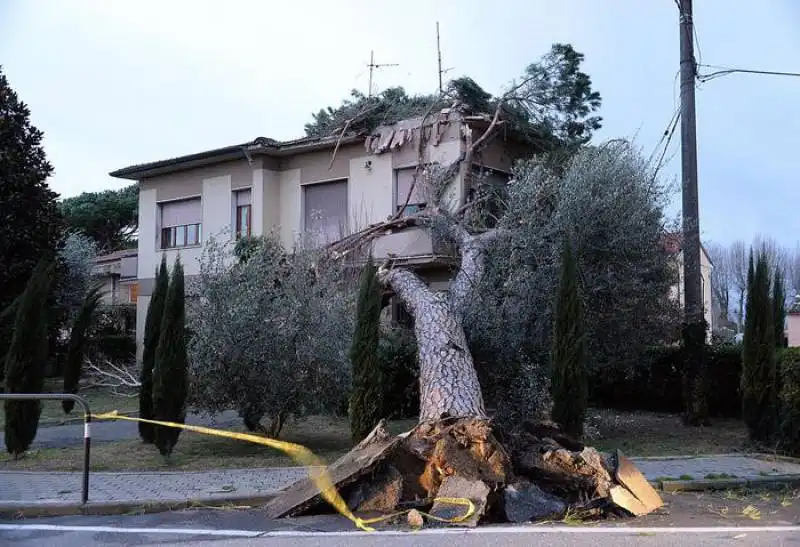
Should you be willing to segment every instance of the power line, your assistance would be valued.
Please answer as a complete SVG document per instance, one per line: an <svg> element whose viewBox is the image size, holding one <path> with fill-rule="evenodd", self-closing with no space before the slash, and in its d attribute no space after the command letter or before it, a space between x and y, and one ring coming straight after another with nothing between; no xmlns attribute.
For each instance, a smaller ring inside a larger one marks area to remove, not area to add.
<svg viewBox="0 0 800 547"><path fill-rule="evenodd" d="M774 71L729 67L714 65L699 64L705 68L718 69L717 71L706 74L698 74L698 78L703 82L706 82L716 78L731 74L738 73L765 75L781 76L800 77L800 73L794 72Z"/></svg>
<svg viewBox="0 0 800 547"><path fill-rule="evenodd" d="M663 142L664 143L662 151L653 171L653 179L657 176L658 172L663 165L667 153L680 120L680 109L677 109L662 135L662 136L659 142L656 146L650 158L652 160Z"/></svg>

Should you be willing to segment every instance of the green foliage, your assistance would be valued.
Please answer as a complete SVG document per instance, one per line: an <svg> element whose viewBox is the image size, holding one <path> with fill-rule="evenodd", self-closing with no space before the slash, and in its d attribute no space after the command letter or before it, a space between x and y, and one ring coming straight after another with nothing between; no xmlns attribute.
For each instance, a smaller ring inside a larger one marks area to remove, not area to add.
<svg viewBox="0 0 800 547"><path fill-rule="evenodd" d="M779 417L780 421L779 434L779 444L782 450L793 456L800 456L800 348L785 348L779 352L778 368L781 379L781 385L779 397Z"/></svg>
<svg viewBox="0 0 800 547"><path fill-rule="evenodd" d="M252 255L262 248L265 243L264 236L251 236L249 237L243 237L237 240L234 246L233 253L239 263L244 263L248 261Z"/></svg>
<svg viewBox="0 0 800 547"><path fill-rule="evenodd" d="M365 437L377 424L384 414L384 381L378 356L382 291L377 275L377 269L371 258L362 271L356 310L355 329L350 352L350 357L353 369L353 385L349 407L349 411L353 441L357 443Z"/></svg>
<svg viewBox="0 0 800 547"><path fill-rule="evenodd" d="M417 346L413 331L403 327L393 327L384 330L381 336L378 349L379 368L383 374L383 383L384 417L388 419L403 419L414 418L418 416L420 406L419 393L419 367L417 359Z"/></svg>
<svg viewBox="0 0 800 547"><path fill-rule="evenodd" d="M17 310L17 306L22 295L20 295L4 308L0 313L0 383L5 378L5 358L13 336L15 319Z"/></svg>
<svg viewBox="0 0 800 547"><path fill-rule="evenodd" d="M155 285L147 311L143 344L142 367L140 374L139 415L143 419L153 419L153 374L156 358L156 351L159 344L162 321L169 284L169 275L167 269L166 258L163 254L161 263L156 275ZM154 425L140 422L138 423L140 438L146 443L153 443L155 439Z"/></svg>
<svg viewBox="0 0 800 547"><path fill-rule="evenodd" d="M601 117L592 115L600 106L602 101L599 93L593 90L590 77L580 69L585 57L568 44L554 44L549 52L527 67L520 79L521 87L505 100L501 116L521 138L538 150L572 152L590 140L593 132L601 127ZM324 136L336 134L347 126L348 132L357 133L369 132L381 125L388 125L404 119L422 116L429 111L443 108L458 100L471 114L494 114L501 97L494 97L470 77L463 76L449 82L442 98L434 94L409 96L403 87L391 87L369 98L357 90L352 90L350 98L345 100L337 107L329 107L311 115L313 120L305 126L306 136Z"/></svg>
<svg viewBox="0 0 800 547"><path fill-rule="evenodd" d="M87 335L93 319L93 315L99 304L102 294L100 286L89 289L84 299L83 303L71 328L64 377L64 393L77 393L87 346ZM66 400L62 402L62 407L65 413L70 413L74 406L74 401Z"/></svg>
<svg viewBox="0 0 800 547"><path fill-rule="evenodd" d="M743 366L741 382L742 398L742 415L752 441L762 442L771 441L775 428L777 396L776 389L776 351L774 337L773 309L770 297L770 278L768 261L765 254L760 253L757 262L753 266L753 256L750 257L745 326L743 341Z"/></svg>
<svg viewBox="0 0 800 547"><path fill-rule="evenodd" d="M409 96L402 86L389 88L369 98L358 90L353 89L350 94L350 98L344 100L337 108L329 107L312 115L313 121L305 125L306 136L327 136L342 130L349 120L354 120L348 127L348 132L370 132L380 125L391 124L403 119L423 115L437 99L434 95L425 95Z"/></svg>
<svg viewBox="0 0 800 547"><path fill-rule="evenodd" d="M683 345L652 347L641 355L636 367L629 373L623 375L597 376L590 380L590 401L592 406L632 411L642 411L680 413L684 411L683 368L687 362ZM732 345L707 346L704 356L708 378L714 380L704 383L705 395L709 416L717 417L740 418L742 409L740 387L742 364L742 355L740 347Z"/></svg>
<svg viewBox="0 0 800 547"><path fill-rule="evenodd" d="M110 252L135 246L136 241L133 236L138 226L138 201L139 189L137 183L118 190L108 190L100 192L85 192L77 196L65 199L59 203L59 208L69 228L81 232L95 241L100 252Z"/></svg>
<svg viewBox="0 0 800 547"><path fill-rule="evenodd" d="M566 239L562 253L561 268L561 277L556 296L554 315L551 382L553 398L552 418L568 434L579 439L583 432L583 425L588 403L588 392L586 362L587 357L586 336L583 320L582 300L577 262L568 238Z"/></svg>
<svg viewBox="0 0 800 547"><path fill-rule="evenodd" d="M772 296L774 336L776 347L780 348L784 347L785 343L784 329L787 311L786 310L786 299L785 278L783 273L780 268L776 268L774 275Z"/></svg>
<svg viewBox="0 0 800 547"><path fill-rule="evenodd" d="M47 345L42 342L47 339L47 298L52 284L54 269L52 260L43 257L36 266L17 307L13 337L5 361L5 384L7 393L42 393L44 379L44 365L47 354ZM38 401L8 401L4 402L5 416L5 443L8 452L17 458L27 450L36 435L42 404Z"/></svg>
<svg viewBox="0 0 800 547"><path fill-rule="evenodd" d="M35 266L42 256L50 256L56 249L62 233L62 222L57 207L57 194L50 189L46 181L54 170L46 158L42 143L43 133L30 123L30 111L11 88L0 66L0 210L2 214L0 225L0 310L4 309L23 292Z"/></svg>
<svg viewBox="0 0 800 547"><path fill-rule="evenodd" d="M178 257L175 263L165 300L158 345L156 349L153 373L153 412L155 420L183 423L186 413L186 400L188 388L188 367L185 314L185 288L183 267ZM163 456L170 456L178 439L181 429L162 426L155 426L155 444Z"/></svg>

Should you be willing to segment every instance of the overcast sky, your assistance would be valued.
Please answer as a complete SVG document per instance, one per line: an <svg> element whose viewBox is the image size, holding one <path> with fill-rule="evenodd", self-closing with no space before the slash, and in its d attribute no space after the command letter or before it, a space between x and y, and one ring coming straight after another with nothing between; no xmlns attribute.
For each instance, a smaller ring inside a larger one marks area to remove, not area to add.
<svg viewBox="0 0 800 547"><path fill-rule="evenodd" d="M402 85L412 92L433 92L437 86L435 23L440 20L443 63L450 77L469 75L491 92L498 92L555 42L570 42L586 56L585 68L603 99L604 126L597 139L633 137L647 156L653 151L678 104L678 12L673 0L453 0L219 1L0 0L0 60L13 88L31 108L33 122L45 132L45 149L55 168L51 186L63 196L125 185L106 174L115 168L247 141L259 136L283 139L301 136L312 111L340 101L354 87L367 91L369 51L374 49L377 63L400 64L375 71L375 88ZM705 241L727 242L762 232L794 247L798 228L800 121L800 78L733 74L700 85L697 95L701 229ZM800 72L800 0L695 0L695 18L701 63L755 69ZM666 176L677 177L680 166L678 131L667 155Z"/></svg>

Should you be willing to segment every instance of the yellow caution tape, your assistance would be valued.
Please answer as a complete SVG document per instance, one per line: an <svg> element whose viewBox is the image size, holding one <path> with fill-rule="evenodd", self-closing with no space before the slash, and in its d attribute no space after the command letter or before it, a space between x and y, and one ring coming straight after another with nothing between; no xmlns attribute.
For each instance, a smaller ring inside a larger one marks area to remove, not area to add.
<svg viewBox="0 0 800 547"><path fill-rule="evenodd" d="M174 422L153 420L120 415L117 410L100 414L92 414L93 418L99 420L125 420L181 429L198 433L256 443L284 452L297 462L309 468L309 476L319 489L322 496L336 511L350 520L359 528L365 531L375 531L367 524L373 524L391 519L406 514L412 510L406 510L370 519L363 519L354 515L350 510L333 483L324 461L319 458L304 446L257 435L183 424ZM452 518L443 518L421 512L420 514L438 522L456 523L465 521L475 513L474 503L466 498L442 498L433 500L437 502L468 507L465 514Z"/></svg>

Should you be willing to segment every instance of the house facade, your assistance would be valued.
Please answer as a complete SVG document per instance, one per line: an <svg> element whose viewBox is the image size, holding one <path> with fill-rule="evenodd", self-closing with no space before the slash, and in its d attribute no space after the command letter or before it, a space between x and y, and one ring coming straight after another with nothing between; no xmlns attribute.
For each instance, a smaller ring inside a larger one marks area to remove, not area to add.
<svg viewBox="0 0 800 547"><path fill-rule="evenodd" d="M681 234L675 233L668 233L663 240L667 252L673 255L675 264L678 274L678 282L670 288L669 295L673 300L677 300L682 309L685 305L684 292L685 269ZM708 325L708 340L710 341L714 329L715 315L713 311L712 294L712 278L713 264L705 247L701 245L701 290L704 314L705 319Z"/></svg>
<svg viewBox="0 0 800 547"><path fill-rule="evenodd" d="M787 308L786 333L787 343L788 347L800 347L800 295L797 295L791 305Z"/></svg>
<svg viewBox="0 0 800 547"><path fill-rule="evenodd" d="M96 257L92 271L93 276L101 285L101 304L110 305L136 304L138 296L138 265L136 249L127 249Z"/></svg>
<svg viewBox="0 0 800 547"><path fill-rule="evenodd" d="M137 279L137 340L140 351L146 314L154 284L155 272L164 254L169 265L180 255L187 277L198 275L203 245L211 236L233 238L276 233L287 250L303 239L305 244L319 245L340 239L344 235L389 218L401 207L409 195L420 154L420 139L423 135L422 161L447 166L461 157L468 146L486 130L489 122L484 116L467 116L451 108L425 118L408 119L366 134L340 137L314 137L281 142L261 137L242 144L129 167L112 172L111 176L139 182L139 225ZM422 268L448 262L443 250L436 249L426 229L412 228L381 237L374 243L373 254L377 260L390 253L403 261ZM508 181L511 165L523 149L500 133L473 160L475 169L499 181ZM446 200L449 207L458 207L468 199L470 189L457 176L447 189ZM420 184L410 195L406 211L411 212L427 206ZM446 286L449 278L434 268L428 282Z"/></svg>

